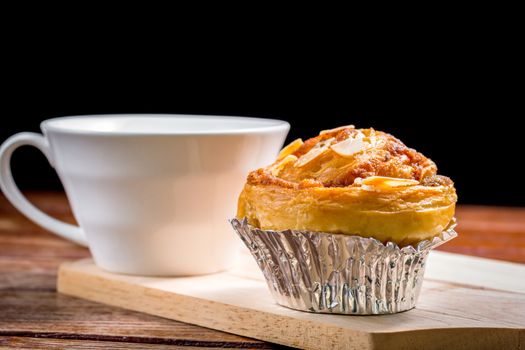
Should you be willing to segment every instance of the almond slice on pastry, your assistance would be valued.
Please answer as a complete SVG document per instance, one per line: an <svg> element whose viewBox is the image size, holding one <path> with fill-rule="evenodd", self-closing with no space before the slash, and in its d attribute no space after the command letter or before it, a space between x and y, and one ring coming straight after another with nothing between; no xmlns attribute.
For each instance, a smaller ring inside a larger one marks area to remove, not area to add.
<svg viewBox="0 0 525 350"><path fill-rule="evenodd" d="M335 139L336 138L331 138L317 143L314 147L305 154L301 156L295 164L295 167L300 167L304 166L312 161L321 155L329 149L331 144Z"/></svg>
<svg viewBox="0 0 525 350"><path fill-rule="evenodd" d="M372 176L362 180L361 183L364 189L371 190L385 190L418 185L419 181L411 179L395 178L391 177L377 176Z"/></svg>
<svg viewBox="0 0 525 350"><path fill-rule="evenodd" d="M270 168L270 170L273 176L278 176L281 171L287 164L296 162L298 158L295 156L290 154L276 163L275 165Z"/></svg>
<svg viewBox="0 0 525 350"><path fill-rule="evenodd" d="M369 142L364 140L364 136L361 132L355 136L357 137L352 137L331 146L332 150L339 155L345 157L350 157L357 153L358 153L363 151L373 146Z"/></svg>
<svg viewBox="0 0 525 350"><path fill-rule="evenodd" d="M302 138L298 138L283 148L280 152L276 160L280 160L285 158L289 155L290 155L299 149L303 144Z"/></svg>

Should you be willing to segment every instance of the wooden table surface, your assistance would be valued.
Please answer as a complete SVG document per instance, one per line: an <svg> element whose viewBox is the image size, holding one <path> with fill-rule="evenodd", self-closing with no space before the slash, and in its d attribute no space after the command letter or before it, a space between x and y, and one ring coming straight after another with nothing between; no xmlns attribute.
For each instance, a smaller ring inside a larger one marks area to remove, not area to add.
<svg viewBox="0 0 525 350"><path fill-rule="evenodd" d="M57 237L40 228L23 217L0 194L0 347L26 348L73 349L99 348L104 349L169 349L199 347L206 348L239 348L248 349L277 348L278 346L226 333L121 309L58 294L56 290L56 274L59 263L91 256L88 250ZM525 208L482 207L478 206L460 206L457 212L459 237L439 248L451 252L516 262L525 263ZM29 199L37 206L55 217L73 223L72 215L64 195L60 193L40 192L28 194Z"/></svg>

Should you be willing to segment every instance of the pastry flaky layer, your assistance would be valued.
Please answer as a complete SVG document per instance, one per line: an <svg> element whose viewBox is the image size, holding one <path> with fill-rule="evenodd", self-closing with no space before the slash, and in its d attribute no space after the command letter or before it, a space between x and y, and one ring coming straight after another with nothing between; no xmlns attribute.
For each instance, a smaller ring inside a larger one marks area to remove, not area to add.
<svg viewBox="0 0 525 350"><path fill-rule="evenodd" d="M432 161L416 151L407 147L399 140L389 134L371 129L356 129L351 125L321 132L318 136L303 142L299 139L286 146L272 165L251 172L239 199L237 216L240 220L245 217L251 225L266 230L283 230L292 229L356 235L375 238L383 242L391 241L404 246L439 235L450 224L453 217L457 198L453 182L448 178L437 174L437 167Z"/></svg>

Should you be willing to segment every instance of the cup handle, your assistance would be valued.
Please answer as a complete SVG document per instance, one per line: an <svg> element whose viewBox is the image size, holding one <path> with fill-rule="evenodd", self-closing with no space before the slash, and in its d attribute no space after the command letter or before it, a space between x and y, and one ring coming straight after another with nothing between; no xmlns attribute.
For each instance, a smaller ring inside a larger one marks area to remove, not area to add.
<svg viewBox="0 0 525 350"><path fill-rule="evenodd" d="M25 145L33 146L39 149L46 157L52 165L49 149L49 145L44 136L34 133L24 132L13 135L4 142L0 148L0 187L9 201L22 213L31 220L46 229L58 235L83 246L87 246L87 242L84 234L81 228L58 220L46 214L38 209L25 198L16 185L12 175L10 162L12 154L18 147Z"/></svg>

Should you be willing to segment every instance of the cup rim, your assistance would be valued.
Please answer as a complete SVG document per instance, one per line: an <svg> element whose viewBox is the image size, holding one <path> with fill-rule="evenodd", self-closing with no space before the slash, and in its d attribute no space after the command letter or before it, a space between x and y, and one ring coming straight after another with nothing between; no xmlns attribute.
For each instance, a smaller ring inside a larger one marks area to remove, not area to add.
<svg viewBox="0 0 525 350"><path fill-rule="evenodd" d="M204 135L227 135L250 134L270 133L286 131L290 130L290 124L285 121L277 119L236 116L185 114L142 113L128 113L122 114L106 114L76 115L52 118L42 121L40 125L42 131L65 134L89 135L108 136L182 136L193 135L197 136ZM84 129L80 128L66 127L57 124L64 121L76 119L119 119L121 118L176 118L180 119L187 118L192 118L214 120L238 120L254 124L250 126L215 130L211 129L201 130L188 130L184 131L172 130L164 130L159 132L145 131L105 130Z"/></svg>

